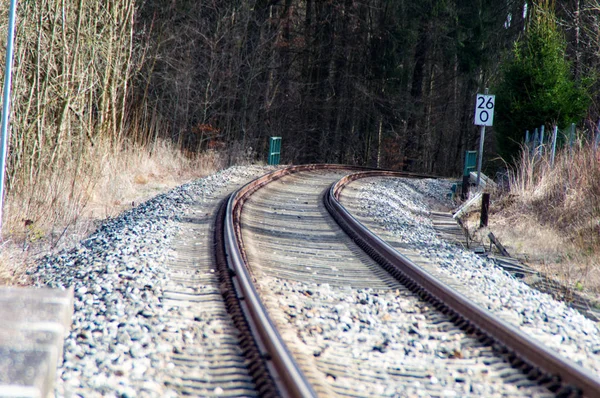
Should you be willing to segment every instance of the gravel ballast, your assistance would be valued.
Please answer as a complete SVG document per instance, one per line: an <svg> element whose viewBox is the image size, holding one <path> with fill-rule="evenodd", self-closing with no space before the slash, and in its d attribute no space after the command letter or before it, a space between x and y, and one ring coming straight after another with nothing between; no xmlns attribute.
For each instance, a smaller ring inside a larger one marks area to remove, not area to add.
<svg viewBox="0 0 600 398"><path fill-rule="evenodd" d="M383 179L362 184L358 195L361 211L370 221L390 232L400 241L415 247L422 257L428 258L446 278L454 280L460 292L488 310L514 325L531 337L537 339L560 354L595 373L600 372L600 335L596 324L565 304L526 285L495 264L493 260L484 258L439 238L428 215L430 210L428 205L433 199L451 208L452 203L448 202L446 193L450 192L451 182L439 180Z"/></svg>
<svg viewBox="0 0 600 398"><path fill-rule="evenodd" d="M510 368L501 357L495 355L491 347L487 347L465 334L438 311L406 289L386 290L342 288L325 284L317 285L266 278L261 282L276 296L275 300L306 350L311 350L315 367L325 374L330 391L326 396L383 397L501 397L508 396L549 397L554 396L549 391L528 381L520 371Z"/></svg>
<svg viewBox="0 0 600 398"><path fill-rule="evenodd" d="M165 264L168 260L173 238L178 232L177 221L184 217L192 204L200 202L221 190L230 190L267 172L264 167L252 166L231 168L176 188L106 221L98 230L71 249L45 258L29 273L36 285L63 288L74 286L74 313L71 331L65 342L64 362L57 372L56 396L118 396L127 397L144 396L176 396L176 392L164 385L165 370L175 366L166 359L173 348L168 336L175 332L166 322L170 309L161 303L163 288L169 281L169 271Z"/></svg>
<svg viewBox="0 0 600 398"><path fill-rule="evenodd" d="M164 287L169 283L169 269L165 265L173 248L173 240L179 231L177 223L192 206L221 190L230 189L267 172L263 167L234 167L175 189L105 222L98 230L73 248L45 258L29 273L38 286L61 288L75 286L75 310L72 329L65 343L64 361L58 372L56 396L76 396L167 397L178 395L165 381L165 370L174 367L166 355L174 349L167 336L178 333L168 322L170 309L161 302ZM600 370L600 341L597 326L577 312L520 282L490 261L438 238L429 217L429 203L434 200L449 206L446 197L451 183L438 180L380 180L362 183L359 194L361 213L406 243L417 247L419 252L437 266L440 272L460 283L469 282L461 292L481 305L567 357L596 373ZM440 357L459 352L461 345L456 341L433 342L427 347L415 346L420 340L412 337L427 333L420 330L422 304L408 304L395 292L376 292L366 289L349 296L346 289L277 281L273 293L278 296L278 303L290 318L306 323L306 330L297 337L317 347L312 356L337 360L336 351L338 343L354 347L356 360L383 360L376 372L405 372L395 360L386 361L390 351L403 349L409 356L424 350ZM450 396L502 395L501 385L489 390L490 386L471 384L467 390L458 391L447 383L464 377L457 374L446 379L426 369L417 371L414 383L400 389L381 383L381 390L372 390L374 394L420 394L424 386ZM396 329L403 330L407 340L388 338L400 335ZM398 325L390 324L387 313L398 319ZM399 324L408 321L413 327ZM415 370L417 362L410 369Z"/></svg>
<svg viewBox="0 0 600 398"><path fill-rule="evenodd" d="M330 217L324 205L322 193L341 177L337 174L320 172L319 178L302 173L286 176L267 186L247 201L241 216L241 233L248 256L248 263L259 283L258 292L290 350L317 391L327 397L390 397L397 396L450 397L553 396L549 391L529 380L519 370L511 368L504 358L452 323L449 318L403 286L358 248Z"/></svg>

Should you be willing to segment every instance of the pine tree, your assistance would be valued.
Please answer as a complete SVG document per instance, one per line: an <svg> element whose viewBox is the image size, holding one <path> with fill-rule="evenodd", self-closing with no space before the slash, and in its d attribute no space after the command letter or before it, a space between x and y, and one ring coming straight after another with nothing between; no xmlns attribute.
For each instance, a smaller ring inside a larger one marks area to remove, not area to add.
<svg viewBox="0 0 600 398"><path fill-rule="evenodd" d="M563 126L569 123L579 121L585 114L590 102L590 96L588 92L589 79L584 78L579 81L575 80L571 71L571 64L566 58L566 42L557 25L553 2L546 0L542 0L534 5L525 35L515 43L510 59L502 67L501 80L495 89L496 101L495 129L501 155L507 160L511 160L518 153L525 131L544 124L548 126L554 125Z"/></svg>

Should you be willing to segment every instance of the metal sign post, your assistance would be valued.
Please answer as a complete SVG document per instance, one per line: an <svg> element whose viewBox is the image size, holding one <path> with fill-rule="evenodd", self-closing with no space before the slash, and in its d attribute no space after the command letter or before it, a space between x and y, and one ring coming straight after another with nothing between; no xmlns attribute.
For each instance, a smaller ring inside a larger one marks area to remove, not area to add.
<svg viewBox="0 0 600 398"><path fill-rule="evenodd" d="M15 24L16 14L17 0L10 0L8 34L6 52L6 62L4 84L4 89L2 113L0 155L0 240L1 238L4 200L5 192L5 184L6 164L8 140L8 130L10 111L11 83L12 81L12 69L14 49Z"/></svg>
<svg viewBox="0 0 600 398"><path fill-rule="evenodd" d="M477 174L477 182L476 184L479 189L480 185L483 153L485 134L485 126L492 126L493 122L495 103L495 95L488 95L488 88L485 89L485 94L478 94L476 100L475 117L474 124L481 126L480 131L480 143L478 159Z"/></svg>

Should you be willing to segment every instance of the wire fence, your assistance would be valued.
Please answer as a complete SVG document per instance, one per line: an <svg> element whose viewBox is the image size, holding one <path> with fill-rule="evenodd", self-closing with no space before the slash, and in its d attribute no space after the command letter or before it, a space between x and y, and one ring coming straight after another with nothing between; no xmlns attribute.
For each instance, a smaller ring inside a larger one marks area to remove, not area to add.
<svg viewBox="0 0 600 398"><path fill-rule="evenodd" d="M600 119L597 123L589 122L584 123L581 127L577 127L575 123L572 123L567 127L560 129L554 124L549 132L546 129L544 124L531 130L526 130L524 140L524 145L529 152L530 156L534 158L543 156L549 152L551 156L551 164L553 165L557 148L567 148L571 152L575 146L582 147L586 145L592 145L595 152L600 144Z"/></svg>

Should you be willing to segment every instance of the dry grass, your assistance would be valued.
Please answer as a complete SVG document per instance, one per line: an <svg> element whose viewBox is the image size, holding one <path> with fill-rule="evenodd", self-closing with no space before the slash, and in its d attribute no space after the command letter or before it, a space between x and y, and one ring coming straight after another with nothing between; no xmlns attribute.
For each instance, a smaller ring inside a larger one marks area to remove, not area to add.
<svg viewBox="0 0 600 398"><path fill-rule="evenodd" d="M525 150L516 169L510 176L510 192L498 193L491 209L489 227L511 254L523 258L529 265L568 286L595 295L600 293L600 162L596 152L590 146L580 146L558 154L553 168L547 156L534 159ZM473 230L478 224L479 213L473 213L468 223ZM479 240L487 242L487 231L478 231Z"/></svg>
<svg viewBox="0 0 600 398"><path fill-rule="evenodd" d="M215 172L224 166L224 155L211 151L189 158L180 151L163 141L159 141L150 150L134 147L123 150L120 156L113 157L110 161L103 161L102 176L89 196L89 203L86 211L96 217L104 218L113 216L132 206L132 202L138 203L191 179L202 177Z"/></svg>
<svg viewBox="0 0 600 398"><path fill-rule="evenodd" d="M45 185L25 186L12 190L6 201L3 242L0 251L0 284L24 285L29 283L25 273L28 264L39 257L76 242L94 230L99 220L114 216L128 208L187 181L213 173L224 166L222 153L209 152L189 158L171 145L161 140L148 150L137 146L123 146L117 149L108 144L99 144L90 149L83 164L64 164L48 177Z"/></svg>
<svg viewBox="0 0 600 398"><path fill-rule="evenodd" d="M190 179L205 175L227 164L236 164L253 154L232 149L226 156L211 151L185 156L179 150L185 146L180 140L174 148L159 138L177 139L182 137L169 123L165 123L147 96L151 76L139 75L147 62L154 64L147 56L152 45L145 36L150 32L135 32L139 2L132 0L80 1L40 0L21 3L18 9L18 31L16 36L11 127L7 173L7 190L0 250L0 283L27 284L22 264L80 238L95 228L96 220L113 216L137 203ZM0 21L7 21L8 6L0 8ZM6 23L0 23L0 42L6 35ZM4 63L4 53L0 53L0 64Z"/></svg>
<svg viewBox="0 0 600 398"><path fill-rule="evenodd" d="M22 283L22 264L45 247L57 247L72 234L84 233L92 227L84 211L93 200L109 170L104 170L114 157L106 154L122 152L125 133L139 131L148 135L152 132L128 121L131 78L136 62L144 62L134 57L133 33L135 4L134 0L109 0L102 2L40 0L31 2L21 2L18 9L13 80L11 129L7 173L7 195L4 211L2 245L0 264L0 280ZM0 32L6 32L7 2L0 9Z"/></svg>

